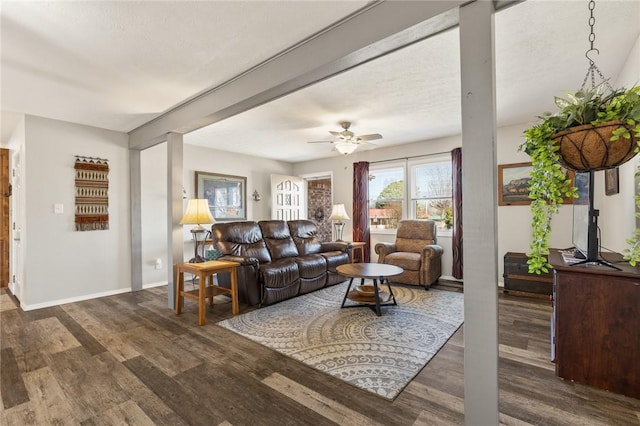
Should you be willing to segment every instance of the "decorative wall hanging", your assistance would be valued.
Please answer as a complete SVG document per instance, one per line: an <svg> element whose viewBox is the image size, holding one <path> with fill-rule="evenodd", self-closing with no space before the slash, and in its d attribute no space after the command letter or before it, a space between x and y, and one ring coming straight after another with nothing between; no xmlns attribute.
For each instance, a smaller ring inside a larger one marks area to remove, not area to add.
<svg viewBox="0 0 640 426"><path fill-rule="evenodd" d="M76 231L109 230L108 201L108 175L109 171L108 160L99 158L80 156L76 156L74 168L75 170L75 223Z"/></svg>

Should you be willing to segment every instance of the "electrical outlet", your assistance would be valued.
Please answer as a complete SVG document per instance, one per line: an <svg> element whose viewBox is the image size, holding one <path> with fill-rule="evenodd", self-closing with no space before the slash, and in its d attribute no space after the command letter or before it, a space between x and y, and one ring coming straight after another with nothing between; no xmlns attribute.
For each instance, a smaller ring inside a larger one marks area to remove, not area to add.
<svg viewBox="0 0 640 426"><path fill-rule="evenodd" d="M162 260L161 258L157 258L155 261L155 269L162 269Z"/></svg>

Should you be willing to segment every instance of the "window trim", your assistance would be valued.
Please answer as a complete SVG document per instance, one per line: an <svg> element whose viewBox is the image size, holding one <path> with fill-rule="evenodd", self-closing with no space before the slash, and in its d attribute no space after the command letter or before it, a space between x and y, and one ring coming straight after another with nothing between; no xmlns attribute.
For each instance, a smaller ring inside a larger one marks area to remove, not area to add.
<svg viewBox="0 0 640 426"><path fill-rule="evenodd" d="M407 186L407 202L410 205L407 211L411 218L417 218L417 213L414 201L417 200L424 200L445 198L447 197L421 198L413 198L414 185L413 172L413 168L427 164L440 163L445 163L447 162L452 163L450 155L442 154L440 155L433 155L433 156L408 159L407 164L407 174L409 177L410 181ZM452 205L453 203L453 194L451 194ZM410 184L411 188L408 188Z"/></svg>
<svg viewBox="0 0 640 426"><path fill-rule="evenodd" d="M406 219L408 206L407 199L408 192L407 185L407 172L406 161L391 161L387 162L370 165L369 174L374 174L375 171L394 169L399 169L402 171L403 189L403 199L401 200L402 214L401 219ZM390 229L384 228L375 228L371 227L371 218L369 218L370 233L375 234L394 234L397 232L397 228ZM373 199L369 198L368 202L370 203Z"/></svg>
<svg viewBox="0 0 640 426"><path fill-rule="evenodd" d="M421 200L424 198L413 198L413 184L414 180L412 168L427 164L436 163L452 163L451 157L447 152L442 154L421 156L397 161L386 161L370 165L369 174L375 174L375 170L401 169L404 183L403 187L402 214L401 219L415 218L417 213L415 207L414 200ZM370 226L370 234L376 234L387 235L396 233L398 229L374 228ZM451 237L452 230L438 229L438 236ZM453 194L451 194L451 200L453 204ZM369 204L373 199L369 198ZM446 197L437 197L440 198L448 198Z"/></svg>

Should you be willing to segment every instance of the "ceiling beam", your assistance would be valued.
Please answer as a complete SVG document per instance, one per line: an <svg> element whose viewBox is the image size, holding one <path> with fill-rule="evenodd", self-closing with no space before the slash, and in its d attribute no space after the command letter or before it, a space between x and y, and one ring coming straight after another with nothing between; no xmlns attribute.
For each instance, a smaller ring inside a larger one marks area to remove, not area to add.
<svg viewBox="0 0 640 426"><path fill-rule="evenodd" d="M186 133L240 113L347 70L456 26L458 22L458 6L469 2L465 0L449 1L391 1L375 2L332 26L299 43L295 46L271 58L242 74L218 86L200 94L130 132L129 145L130 149L145 149L165 140L165 134L169 132Z"/></svg>

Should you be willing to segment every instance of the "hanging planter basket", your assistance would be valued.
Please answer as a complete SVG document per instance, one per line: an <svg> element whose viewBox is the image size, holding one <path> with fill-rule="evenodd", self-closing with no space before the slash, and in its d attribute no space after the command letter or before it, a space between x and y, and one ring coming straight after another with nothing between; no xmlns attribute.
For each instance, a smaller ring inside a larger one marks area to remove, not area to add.
<svg viewBox="0 0 640 426"><path fill-rule="evenodd" d="M596 125L588 124L576 127L555 134L550 138L561 147L558 152L560 156L562 165L578 172L597 171L616 167L626 162L635 156L636 140L633 130L633 126L628 125L620 121L612 121ZM631 136L629 139L622 137L611 142L612 133L620 127L626 127Z"/></svg>

